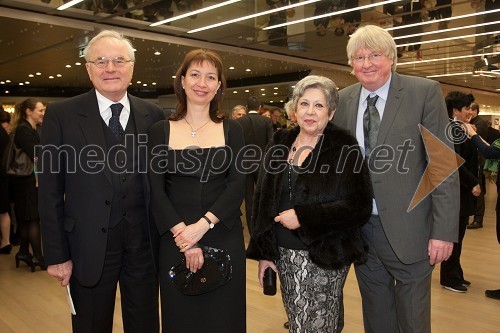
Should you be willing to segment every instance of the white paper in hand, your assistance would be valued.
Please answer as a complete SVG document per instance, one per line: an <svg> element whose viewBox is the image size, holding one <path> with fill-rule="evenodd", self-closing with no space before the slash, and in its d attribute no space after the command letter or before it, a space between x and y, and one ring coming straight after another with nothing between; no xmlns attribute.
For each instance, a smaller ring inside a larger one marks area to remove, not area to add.
<svg viewBox="0 0 500 333"><path fill-rule="evenodd" d="M72 315L76 315L76 313L74 305L72 298L69 283L66 287L67 293L67 298L70 309Z"/></svg>

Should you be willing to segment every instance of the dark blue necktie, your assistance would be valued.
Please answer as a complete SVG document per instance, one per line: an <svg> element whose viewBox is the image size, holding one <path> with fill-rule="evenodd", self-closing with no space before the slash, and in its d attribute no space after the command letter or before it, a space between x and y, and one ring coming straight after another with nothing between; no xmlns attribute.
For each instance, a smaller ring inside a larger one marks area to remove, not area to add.
<svg viewBox="0 0 500 333"><path fill-rule="evenodd" d="M373 149L375 148L377 140L378 132L380 125L380 116L376 107L375 106L377 100L379 96L375 95L372 97L367 97L367 107L364 113L363 120L364 137L365 153L365 158L368 159Z"/></svg>
<svg viewBox="0 0 500 333"><path fill-rule="evenodd" d="M115 103L117 104L112 104L110 107L112 112L112 116L109 121L109 127L114 135L119 141L123 138L124 132L122 125L121 127L120 118L120 114L124 106L120 103Z"/></svg>

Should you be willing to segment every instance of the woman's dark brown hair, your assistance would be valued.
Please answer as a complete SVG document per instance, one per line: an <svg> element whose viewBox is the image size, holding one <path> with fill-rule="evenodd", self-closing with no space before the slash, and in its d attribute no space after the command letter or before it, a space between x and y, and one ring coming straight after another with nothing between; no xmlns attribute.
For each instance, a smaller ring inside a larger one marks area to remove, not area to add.
<svg viewBox="0 0 500 333"><path fill-rule="evenodd" d="M36 109L37 102L38 103L42 101L36 98L29 98L25 100L21 102L16 103L15 108L13 120L13 123L14 127L17 126L22 119L26 120L28 116L27 115L27 109L34 110Z"/></svg>
<svg viewBox="0 0 500 333"><path fill-rule="evenodd" d="M222 61L219 55L213 51L201 49L193 50L187 53L181 65L176 74L176 77L174 81L174 90L178 100L178 102L175 113L171 115L169 119L176 121L185 118L187 111L187 100L185 92L182 86L182 77L185 76L188 69L192 64L201 64L206 61L213 65L217 70L218 78L221 83L213 100L210 102L209 113L211 120L217 123L221 122L222 120L218 115L219 104L221 103L226 86L226 81L223 72L223 66Z"/></svg>

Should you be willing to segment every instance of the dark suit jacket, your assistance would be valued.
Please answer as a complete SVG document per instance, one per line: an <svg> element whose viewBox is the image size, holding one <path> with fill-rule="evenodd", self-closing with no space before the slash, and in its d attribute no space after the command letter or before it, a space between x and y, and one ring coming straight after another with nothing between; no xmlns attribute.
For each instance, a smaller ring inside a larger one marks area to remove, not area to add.
<svg viewBox="0 0 500 333"><path fill-rule="evenodd" d="M425 170L429 165L424 144L419 127L420 124L432 133L452 150L452 144L446 135L446 128L449 123L446 108L439 84L431 80L398 74L393 72L387 100L378 135L377 146L384 145L391 147L391 157L390 169L383 172L370 172L375 197L381 222L387 237L395 253L403 263L409 264L428 259L428 241L433 239L456 242L458 237L459 191L458 172L454 173L438 186L412 210L407 211ZM349 130L354 136L356 132L356 123L361 85L357 83L340 91L340 100L334 118L334 123ZM403 150L396 148L408 140L414 149L402 157Z"/></svg>
<svg viewBox="0 0 500 333"><path fill-rule="evenodd" d="M268 118L263 116L256 113L248 113L247 115L235 120L239 122L243 129L244 137L246 145L251 144L257 145L261 149L262 153L271 139L273 135L273 128L272 121Z"/></svg>
<svg viewBox="0 0 500 333"><path fill-rule="evenodd" d="M475 125L476 129L476 132L484 139L486 139L488 135L488 125L486 121L482 117L478 116L476 117L469 122L474 125Z"/></svg>
<svg viewBox="0 0 500 333"><path fill-rule="evenodd" d="M105 138L95 90L91 90L87 93L50 105L44 118L42 140L41 172L39 178L39 204L45 260L48 265L62 263L71 259L73 263L73 274L83 286L92 286L97 283L102 273L107 242L107 231L113 194L111 176L111 172L103 162L106 151ZM130 95L131 115L135 121L137 134L147 134L151 125L164 117L160 107ZM144 195L147 208L149 205L150 191L147 175L143 172ZM152 246L156 247L158 235L153 223L148 221ZM139 149L138 154L144 153L144 158L139 158L141 171L146 169L146 149ZM92 156L92 152L97 152L97 156Z"/></svg>
<svg viewBox="0 0 500 333"><path fill-rule="evenodd" d="M456 153L462 157L466 161L459 167L460 193L460 216L469 216L474 215L476 204L476 200L472 193L473 187L479 184L478 173L479 167L478 152L473 143L469 140L462 140L454 144ZM462 131L460 127L455 132Z"/></svg>
<svg viewBox="0 0 500 333"><path fill-rule="evenodd" d="M486 140L488 136L488 125L486 121L478 115L478 116L471 120L470 123L474 125L476 127L476 131L482 138ZM485 160L483 155L479 154L478 158L479 160L479 164L481 167L485 165L484 164ZM482 188L484 191L484 184L483 182Z"/></svg>

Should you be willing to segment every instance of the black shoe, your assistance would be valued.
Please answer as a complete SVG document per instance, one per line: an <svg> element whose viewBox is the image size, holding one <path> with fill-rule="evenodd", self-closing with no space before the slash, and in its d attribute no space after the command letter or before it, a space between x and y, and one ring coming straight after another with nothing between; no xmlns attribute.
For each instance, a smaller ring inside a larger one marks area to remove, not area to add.
<svg viewBox="0 0 500 333"><path fill-rule="evenodd" d="M31 268L32 272L34 271L35 267L33 263L33 258L31 254L29 253L24 253L18 252L15 257L16 267L17 268L19 268L19 263L20 261L24 262Z"/></svg>
<svg viewBox="0 0 500 333"><path fill-rule="evenodd" d="M284 326L284 328L288 330L289 328L289 322L287 322L289 321L285 322L283 326Z"/></svg>
<svg viewBox="0 0 500 333"><path fill-rule="evenodd" d="M8 254L10 254L12 249L12 246L13 245L9 244L1 248L0 249L0 254L10 255Z"/></svg>
<svg viewBox="0 0 500 333"><path fill-rule="evenodd" d="M493 299L500 300L500 289L496 289L498 290L486 290L485 293L486 296Z"/></svg>
<svg viewBox="0 0 500 333"><path fill-rule="evenodd" d="M476 229L483 228L483 223L481 222L473 221L471 224L467 225L467 229Z"/></svg>
<svg viewBox="0 0 500 333"><path fill-rule="evenodd" d="M467 287L466 287L461 284L457 284L455 285L443 285L443 289L444 288L451 291L459 293L464 293L468 291Z"/></svg>
<svg viewBox="0 0 500 333"><path fill-rule="evenodd" d="M47 266L45 263L43 256L33 256L32 263L33 261L32 272L36 271L35 270L36 266L38 266L42 269L40 270L47 270Z"/></svg>
<svg viewBox="0 0 500 333"><path fill-rule="evenodd" d="M461 283L463 286L467 287L471 285L471 282L467 280L462 280Z"/></svg>

